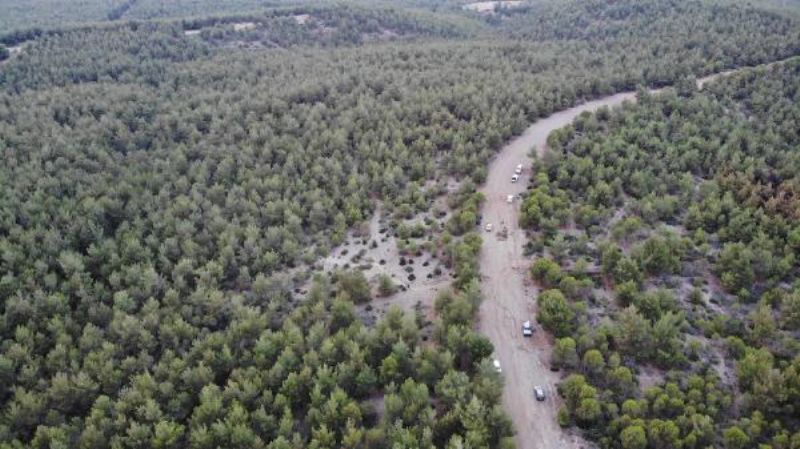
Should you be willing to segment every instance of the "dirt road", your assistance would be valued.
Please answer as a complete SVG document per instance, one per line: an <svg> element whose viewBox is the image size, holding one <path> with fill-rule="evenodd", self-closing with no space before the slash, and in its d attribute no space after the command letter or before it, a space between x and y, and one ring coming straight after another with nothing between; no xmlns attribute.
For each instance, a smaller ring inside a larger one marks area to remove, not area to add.
<svg viewBox="0 0 800 449"><path fill-rule="evenodd" d="M490 164L487 181L481 190L487 198L482 211L484 223L492 223L496 232L507 226L508 239L501 239L494 233L484 232L484 242L480 258L482 288L485 298L479 313L478 329L491 340L495 347L495 357L500 361L505 379L503 402L517 429L516 443L519 449L562 449L592 446L576 435L569 434L558 426L556 416L560 402L555 389L560 375L549 370L552 339L538 328L533 338L522 337L521 326L528 319L535 323L537 291L527 274L529 262L521 255L526 236L518 226L519 199L509 204L506 196L523 193L529 180L531 160L528 154L534 146L540 157L545 148L546 139L550 132L568 124L582 112L596 110L603 106L613 107L627 100L635 101L635 92L625 92L580 105L554 114L538 121L504 147ZM548 396L545 402L537 402L532 394L535 385L541 385ZM526 169L517 183L512 183L511 178L518 163ZM698 87L702 85L719 74L698 80Z"/></svg>
<svg viewBox="0 0 800 449"><path fill-rule="evenodd" d="M479 313L479 328L495 345L495 357L500 361L505 379L503 401L514 422L517 432L516 442L519 449L579 448L587 445L577 437L568 435L558 426L556 418L559 402L555 387L559 376L549 370L551 343L546 333L538 329L532 339L523 337L521 331L522 323L527 320L535 321L535 304L536 290L530 283L527 274L528 263L521 253L526 234L518 226L518 199L511 204L507 203L507 195L523 193L528 182L531 163L528 153L535 146L540 154L550 132L568 124L581 112L594 110L605 105L612 106L634 98L635 93L622 93L560 112L538 121L517 138L504 147L490 165L486 184L481 190L486 196L483 212L483 223L492 223L495 230L508 229L508 239L501 239L494 233L484 233L484 242L480 261L483 293L485 297ZM532 394L535 385L543 386L548 398L543 402L537 402ZM517 183L510 183L517 164L522 164L525 170Z"/></svg>

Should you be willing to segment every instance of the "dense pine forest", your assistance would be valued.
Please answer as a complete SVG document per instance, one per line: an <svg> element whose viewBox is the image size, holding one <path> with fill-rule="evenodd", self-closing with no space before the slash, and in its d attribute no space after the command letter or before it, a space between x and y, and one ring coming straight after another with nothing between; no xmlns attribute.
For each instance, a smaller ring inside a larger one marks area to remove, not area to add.
<svg viewBox="0 0 800 449"><path fill-rule="evenodd" d="M576 425L605 447L798 447L796 380L800 295L793 286L800 240L795 199L799 64L792 62L744 73L696 92L693 77L800 55L800 27L795 16L759 6L689 0L572 0L473 13L457 1L408 1L395 4L240 1L89 1L63 12L50 0L37 0L26 10L17 1L0 0L0 9L14 12L0 20L0 382L0 447L161 448L277 448L514 447L514 426L501 405L504 378L492 365L492 342L475 330L475 317L482 299L476 259L483 241L475 229L488 162L503 144L537 119L589 99L639 87L640 104L587 116L551 137L551 149L522 205L522 224L531 231L532 273L547 290L539 296L539 322L557 337L553 363L571 375L562 384L564 426ZM365 323L359 314L375 297L395 291L355 270L322 271L317 263L371 219L380 204L391 232L452 270L452 286L435 296L433 319L393 307L375 323ZM642 366L673 372L651 388L642 388L635 375ZM413 221L441 197L450 209L436 220ZM644 87L678 86L663 96L649 96Z"/></svg>

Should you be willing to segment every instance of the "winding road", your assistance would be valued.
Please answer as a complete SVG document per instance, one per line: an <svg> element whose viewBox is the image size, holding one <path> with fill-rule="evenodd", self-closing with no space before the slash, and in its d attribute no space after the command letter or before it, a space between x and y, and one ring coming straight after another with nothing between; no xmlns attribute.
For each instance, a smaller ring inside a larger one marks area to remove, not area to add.
<svg viewBox="0 0 800 449"><path fill-rule="evenodd" d="M511 204L507 202L507 195L524 193L527 186L533 161L528 155L535 146L538 157L544 153L547 137L551 132L572 122L575 117L585 111L594 111L604 106L613 107L626 101L636 101L635 92L623 92L583 104L554 114L536 122L504 147L491 162L486 183L480 190L487 197L482 209L483 223L492 223L496 232L507 226L507 238L500 238L494 233L484 233L484 241L480 257L481 280L484 299L479 312L478 329L494 343L495 357L500 361L505 380L503 402L516 427L516 444L518 449L562 449L588 447L592 445L576 435L565 432L557 423L557 413L560 403L556 390L559 374L548 370L553 338L538 328L533 338L522 337L521 324L528 319L535 323L537 290L528 277L529 260L522 255L525 232L518 227L518 200ZM532 391L536 385L542 386L548 396L544 402L536 402ZM517 183L510 183L517 164L522 164L525 170ZM696 80L699 88L708 81L733 72L725 72Z"/></svg>

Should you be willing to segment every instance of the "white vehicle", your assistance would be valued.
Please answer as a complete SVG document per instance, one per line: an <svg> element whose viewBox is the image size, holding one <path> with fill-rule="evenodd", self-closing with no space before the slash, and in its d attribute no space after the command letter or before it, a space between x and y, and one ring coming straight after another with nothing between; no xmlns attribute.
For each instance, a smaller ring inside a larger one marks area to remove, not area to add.
<svg viewBox="0 0 800 449"><path fill-rule="evenodd" d="M523 169L523 166L524 165L520 164L516 166L515 170L515 174L517 174L517 175L521 174Z"/></svg>
<svg viewBox="0 0 800 449"><path fill-rule="evenodd" d="M534 394L537 401L544 401L546 398L545 392L541 386L535 386L534 389Z"/></svg>
<svg viewBox="0 0 800 449"><path fill-rule="evenodd" d="M533 328L530 321L525 321L522 326L522 332L524 337L531 337L533 334Z"/></svg>
<svg viewBox="0 0 800 449"><path fill-rule="evenodd" d="M496 372L498 373L502 373L502 371L499 360L495 359L493 361L493 366Z"/></svg>
<svg viewBox="0 0 800 449"><path fill-rule="evenodd" d="M513 183L515 183L519 180L519 176L518 174L514 174L511 179L512 184Z"/></svg>
<svg viewBox="0 0 800 449"><path fill-rule="evenodd" d="M487 232L491 232L493 228L493 227L492 223L487 223L485 226L485 231Z"/></svg>
<svg viewBox="0 0 800 449"><path fill-rule="evenodd" d="M511 204L512 203L513 203L515 196L513 195L507 195L507 203Z"/></svg>

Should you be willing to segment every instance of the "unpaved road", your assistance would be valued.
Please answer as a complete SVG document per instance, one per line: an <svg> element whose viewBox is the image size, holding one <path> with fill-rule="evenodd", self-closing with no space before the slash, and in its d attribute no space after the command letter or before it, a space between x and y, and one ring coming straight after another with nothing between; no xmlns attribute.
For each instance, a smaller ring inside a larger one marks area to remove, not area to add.
<svg viewBox="0 0 800 449"><path fill-rule="evenodd" d="M483 232L484 242L480 258L481 277L484 300L480 308L478 327L495 345L495 358L500 361L505 380L503 402L515 425L517 449L562 449L592 446L577 435L567 433L558 426L556 417L560 402L555 389L560 375L548 370L553 339L538 327L533 338L522 337L521 324L528 319L535 323L537 289L530 283L528 273L529 262L522 254L525 237L524 231L518 227L519 199L510 204L506 202L507 195L524 193L529 180L532 159L527 155L534 146L540 157L544 150L547 136L554 130L569 124L583 111L594 111L603 106L613 107L627 100L635 101L635 92L624 92L561 111L538 121L504 147L490 164L487 181L481 190L487 198L482 211L484 223L492 223L496 231L508 227L508 239L499 239L496 234ZM547 397L546 401L538 402L534 399L533 388L537 385L544 387ZM517 164L522 164L525 169L518 183L511 183L511 177ZM699 86L720 75L718 74L697 80Z"/></svg>
<svg viewBox="0 0 800 449"><path fill-rule="evenodd" d="M370 324L385 314L389 307L395 305L408 312L414 312L419 306L429 319L433 319L433 303L439 291L449 288L452 280L451 271L440 261L427 252L420 256L405 256L414 263L404 266L399 265L400 255L397 238L389 232L381 233L381 228L388 228L383 225L383 214L380 204L370 221L368 232L357 237L351 232L346 242L333 249L330 255L320 260L318 264L326 273L349 266L355 269L360 269L372 284L376 286L378 276L382 274L389 275L397 286L402 288L392 295L384 298L378 297L368 303L357 307L363 318ZM311 287L309 280L300 290L307 290ZM415 275L415 280L410 281L408 269ZM434 275L436 267L442 274ZM358 259L353 259L358 253L363 253Z"/></svg>
<svg viewBox="0 0 800 449"><path fill-rule="evenodd" d="M527 276L528 264L521 251L526 239L524 231L518 227L518 199L512 205L506 202L507 195L523 193L529 180L531 160L527 155L534 145L540 154L550 132L568 124L581 112L595 110L602 106L612 106L635 98L635 93L623 93L559 112L538 121L504 147L490 165L486 183L481 190L486 196L483 212L483 223L492 223L496 230L508 227L508 239L500 239L496 234L483 232L484 242L480 258L482 289L485 297L479 312L479 330L491 340L495 347L495 357L500 361L505 380L503 398L504 406L511 416L517 432L516 441L518 449L561 449L589 446L576 436L568 435L558 426L556 417L559 401L555 387L560 375L549 370L551 343L549 336L537 329L533 338L522 337L521 324L528 319L535 322L536 308L534 301L537 292ZM548 398L543 402L537 402L532 394L535 385L543 386ZM526 168L517 184L512 184L510 179L518 163Z"/></svg>

